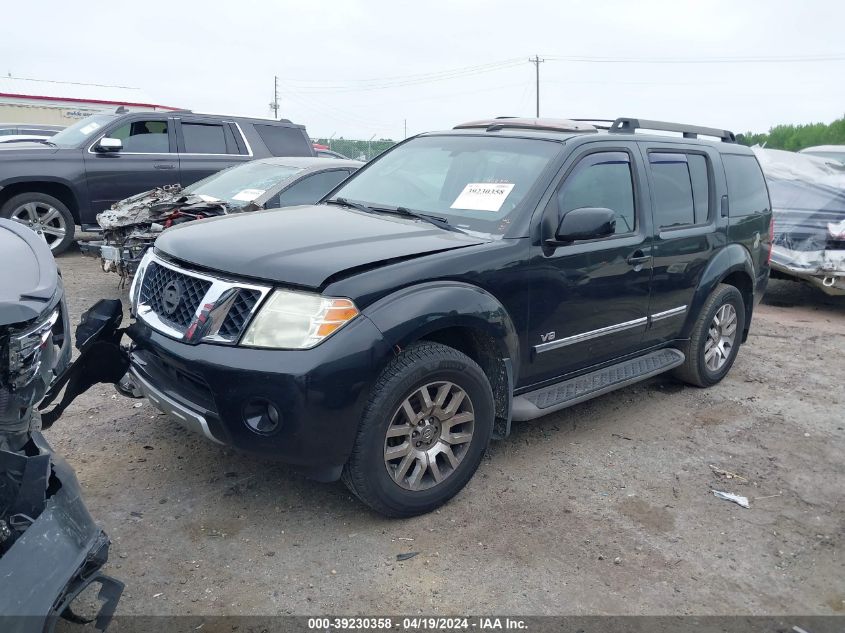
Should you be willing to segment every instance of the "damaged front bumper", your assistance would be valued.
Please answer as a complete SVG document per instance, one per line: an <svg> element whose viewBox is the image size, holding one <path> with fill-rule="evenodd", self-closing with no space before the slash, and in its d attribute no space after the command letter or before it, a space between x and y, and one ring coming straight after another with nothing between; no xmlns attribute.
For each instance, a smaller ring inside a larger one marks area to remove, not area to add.
<svg viewBox="0 0 845 633"><path fill-rule="evenodd" d="M65 461L54 453L40 431L34 431L28 444L19 452L0 451L0 498L13 506L0 536L10 547L0 544L0 629L5 633L39 633L53 630L59 616L77 622L92 621L97 629L106 630L124 587L122 583L100 572L108 557L109 539L93 519L85 506L75 473ZM72 603L90 585L99 585L100 609L92 619L82 619L73 612ZM12 481L19 478L20 487L12 493Z"/></svg>
<svg viewBox="0 0 845 633"><path fill-rule="evenodd" d="M133 276L137 269L146 251L154 243L154 237L150 237L148 244L137 244L122 247L107 243L105 240L77 241L78 245L84 255L100 259L104 272L116 272L124 276Z"/></svg>

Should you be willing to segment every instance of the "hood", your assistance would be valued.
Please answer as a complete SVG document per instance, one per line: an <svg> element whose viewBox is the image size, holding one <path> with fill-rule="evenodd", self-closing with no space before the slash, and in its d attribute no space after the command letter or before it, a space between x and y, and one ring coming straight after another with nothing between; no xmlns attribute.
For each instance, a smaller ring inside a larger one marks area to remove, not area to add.
<svg viewBox="0 0 845 633"><path fill-rule="evenodd" d="M58 274L53 256L45 242L35 233L19 223L10 220L0 219L0 251L3 255L3 261L14 262L14 266L0 266L0 326L26 322L36 318L47 309L55 295L59 285Z"/></svg>
<svg viewBox="0 0 845 633"><path fill-rule="evenodd" d="M0 143L0 155L3 159L22 158L35 158L56 153L60 148L36 142L11 142L9 143Z"/></svg>
<svg viewBox="0 0 845 633"><path fill-rule="evenodd" d="M156 248L163 253L192 264L229 274L318 289L329 277L354 268L373 266L385 261L419 256L484 243L485 239L441 229L424 222L387 214L372 214L330 205L307 205L196 221L165 231L156 242Z"/></svg>

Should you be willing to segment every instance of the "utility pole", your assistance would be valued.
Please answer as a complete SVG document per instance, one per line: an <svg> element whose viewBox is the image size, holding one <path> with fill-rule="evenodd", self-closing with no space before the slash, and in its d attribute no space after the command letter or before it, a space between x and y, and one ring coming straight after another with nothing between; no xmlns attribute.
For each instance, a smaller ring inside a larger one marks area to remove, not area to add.
<svg viewBox="0 0 845 633"><path fill-rule="evenodd" d="M534 58L529 58L529 62L535 64L536 82L536 117L539 118L540 116L540 95L539 72L539 64L544 62L544 59L540 59L536 53Z"/></svg>
<svg viewBox="0 0 845 633"><path fill-rule="evenodd" d="M279 102L279 89L278 76L274 76L274 100L268 105L274 112L274 118L278 120L278 114L280 105Z"/></svg>

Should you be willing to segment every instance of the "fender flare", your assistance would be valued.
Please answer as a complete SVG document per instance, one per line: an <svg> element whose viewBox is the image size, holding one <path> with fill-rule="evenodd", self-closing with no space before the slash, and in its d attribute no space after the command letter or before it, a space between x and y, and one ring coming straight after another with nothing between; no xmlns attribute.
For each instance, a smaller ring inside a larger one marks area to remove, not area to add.
<svg viewBox="0 0 845 633"><path fill-rule="evenodd" d="M382 333L385 341L391 348L402 347L435 331L452 327L467 327L482 331L495 340L499 352L505 360L509 359L515 370L519 367L519 337L511 316L497 298L479 286L457 281L435 281L403 288L375 302L362 311Z"/></svg>
<svg viewBox="0 0 845 633"><path fill-rule="evenodd" d="M726 246L710 259L701 276L687 313L688 317L681 334L682 338L689 338L693 327L706 300L716 287L728 276L737 272L743 273L748 276L749 285L752 289L752 300L745 305L746 312L745 327L748 328L753 307L753 292L755 277L754 265L749 252L746 248L739 244L734 243Z"/></svg>
<svg viewBox="0 0 845 633"><path fill-rule="evenodd" d="M81 204L83 199L83 195L87 195L87 192L80 191L80 188L73 182L64 178L53 176L41 176L20 175L8 177L0 182L0 192L10 186L30 183L34 184L43 183L47 183L64 187L69 191L73 200L70 209L72 215L77 216L81 213ZM78 223L81 217L73 217Z"/></svg>

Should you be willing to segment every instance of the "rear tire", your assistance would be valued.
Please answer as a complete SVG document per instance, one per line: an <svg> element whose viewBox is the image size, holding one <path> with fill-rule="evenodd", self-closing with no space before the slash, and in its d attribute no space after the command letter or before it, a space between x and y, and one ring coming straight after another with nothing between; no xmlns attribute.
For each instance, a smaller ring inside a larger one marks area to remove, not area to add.
<svg viewBox="0 0 845 633"><path fill-rule="evenodd" d="M674 376L689 384L701 387L713 386L723 379L734 363L740 346L745 324L745 309L743 297L736 287L725 284L719 284L706 301L693 327L689 343L682 350L686 356L684 364L674 370Z"/></svg>
<svg viewBox="0 0 845 633"><path fill-rule="evenodd" d="M408 517L430 512L447 501L463 488L477 469L492 435L494 419L494 404L492 390L485 374L473 360L455 349L434 342L420 342L409 346L388 364L376 382L362 418L353 451L343 471L342 478L347 487L362 501L381 514L392 517Z"/></svg>
<svg viewBox="0 0 845 633"><path fill-rule="evenodd" d="M65 204L58 199L47 194L36 192L20 193L12 197L0 208L0 217L12 219L28 227L40 235L48 245L55 256L63 252L72 244L75 233L75 222L71 213Z"/></svg>

